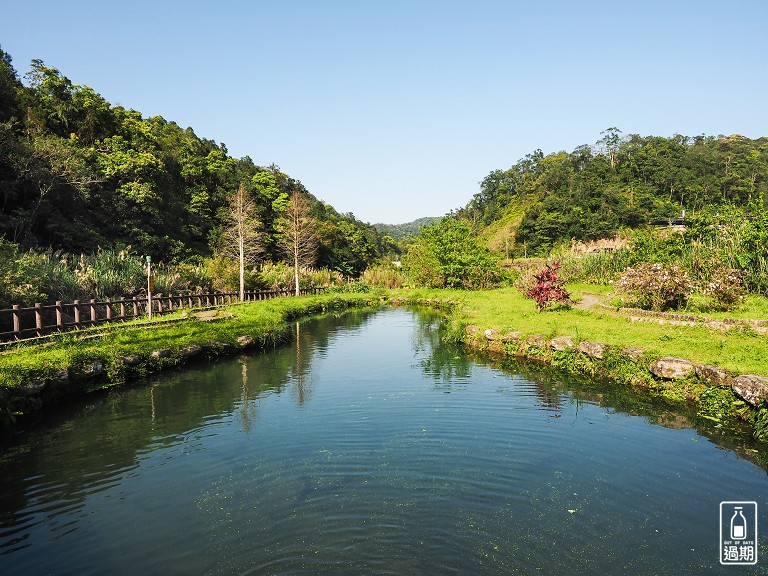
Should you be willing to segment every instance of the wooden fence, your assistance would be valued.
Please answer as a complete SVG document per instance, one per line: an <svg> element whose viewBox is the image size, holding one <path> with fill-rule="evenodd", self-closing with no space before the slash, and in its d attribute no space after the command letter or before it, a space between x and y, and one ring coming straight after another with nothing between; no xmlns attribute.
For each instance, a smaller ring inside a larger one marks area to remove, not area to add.
<svg viewBox="0 0 768 576"><path fill-rule="evenodd" d="M115 300L98 301L94 299L87 301L76 300L71 303L57 302L51 305L36 304L32 307L22 307L15 305L10 309L0 310L0 331L0 341L17 340L38 337L55 332L82 328L115 321L124 321L148 316L148 298L144 296L139 298L122 298ZM170 313L180 309L210 308L232 304L238 302L238 293L191 293L174 295L152 294L151 299L152 316ZM293 290L278 290L276 291L255 291L245 292L245 301L255 301L295 295ZM323 292L325 288L300 289L300 295L315 294Z"/></svg>

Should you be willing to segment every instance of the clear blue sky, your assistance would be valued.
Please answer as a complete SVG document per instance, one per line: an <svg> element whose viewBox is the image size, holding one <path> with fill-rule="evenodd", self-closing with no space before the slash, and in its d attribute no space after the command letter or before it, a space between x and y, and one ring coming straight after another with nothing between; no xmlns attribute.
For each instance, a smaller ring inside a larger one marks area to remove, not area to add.
<svg viewBox="0 0 768 576"><path fill-rule="evenodd" d="M765 40L768 23L768 1L646 0L629 2L392 0L152 1L0 0L0 43L22 75L28 71L31 58L40 58L77 83L91 86L109 101L194 128L198 135L225 143L233 156L249 156L259 165L277 164L319 198L368 222L401 223L426 215L439 215L466 204L491 169L506 168L537 147L548 153L597 142L602 130L615 125L626 134L658 135L741 134L753 138L768 135L768 57Z"/></svg>

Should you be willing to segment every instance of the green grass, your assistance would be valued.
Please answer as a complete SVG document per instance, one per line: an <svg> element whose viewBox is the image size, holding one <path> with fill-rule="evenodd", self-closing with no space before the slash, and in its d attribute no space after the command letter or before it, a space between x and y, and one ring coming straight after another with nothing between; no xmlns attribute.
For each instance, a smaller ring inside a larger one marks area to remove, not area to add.
<svg viewBox="0 0 768 576"><path fill-rule="evenodd" d="M202 322L190 318L177 324L141 328L141 319L119 327L112 326L101 328L105 333L102 337L83 338L98 333L99 329L61 335L46 343L23 344L0 354L0 387L11 389L18 387L36 378L50 378L64 369L72 373L90 361L99 360L105 365L107 383L119 383L132 373L137 375L160 368L165 364L177 364L182 361L179 352L185 346L192 344L203 346L215 342L235 344L239 336L248 335L256 342L263 345L276 342L282 337L287 320L331 309L365 304L371 298L371 294L327 294L322 295L274 299L226 307L221 310L233 314L234 318L213 322ZM171 350L171 355L158 361L149 358L152 351L166 348ZM123 361L126 356L137 356L142 360L134 367L128 368Z"/></svg>
<svg viewBox="0 0 768 576"><path fill-rule="evenodd" d="M472 324L501 331L520 331L523 335L543 334L548 338L563 335L573 336L577 341L596 341L618 346L643 348L649 356L672 356L685 358L695 362L721 366L737 374L750 373L768 375L768 338L751 332L711 330L700 326L671 326L648 322L632 322L628 319L597 311L585 311L573 309L559 309L537 313L533 301L524 297L514 287L494 290L471 292L466 291L415 289L396 292L392 294L411 299L448 299L461 302L453 312L452 320L459 326ZM578 285L571 288L577 296L582 291L596 291L592 285ZM754 313L762 309L767 303L755 301L746 309Z"/></svg>

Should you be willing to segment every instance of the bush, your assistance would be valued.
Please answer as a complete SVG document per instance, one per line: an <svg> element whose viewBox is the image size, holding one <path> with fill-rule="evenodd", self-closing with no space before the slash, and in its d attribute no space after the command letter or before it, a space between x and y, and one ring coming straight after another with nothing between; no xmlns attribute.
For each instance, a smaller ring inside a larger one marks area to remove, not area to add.
<svg viewBox="0 0 768 576"><path fill-rule="evenodd" d="M545 268L539 271L535 276L535 285L525 294L536 302L537 311L540 312L549 307L558 304L571 305L570 295L563 287L564 281L558 278L558 270L561 266L560 262L556 261L551 264L547 264Z"/></svg>
<svg viewBox="0 0 768 576"><path fill-rule="evenodd" d="M358 281L353 281L341 285L334 288L333 292L344 293L367 293L372 291L372 287L364 282Z"/></svg>
<svg viewBox="0 0 768 576"><path fill-rule="evenodd" d="M562 264L560 274L567 283L577 282L584 282L602 284L607 284L619 274L638 261L635 253L631 250L624 248L612 251L606 251L576 255L568 254L559 259Z"/></svg>
<svg viewBox="0 0 768 576"><path fill-rule="evenodd" d="M738 270L725 268L720 268L713 273L711 278L704 288L703 294L710 297L713 301L715 308L722 310L734 310L743 299L741 275Z"/></svg>
<svg viewBox="0 0 768 576"><path fill-rule="evenodd" d="M218 255L212 258L206 259L205 264L206 273L212 278L212 286L215 291L226 292L239 292L239 261L222 255ZM250 269L246 267L245 274L245 290L253 290L258 288L256 280L258 276Z"/></svg>
<svg viewBox="0 0 768 576"><path fill-rule="evenodd" d="M687 273L675 265L665 266L658 263L651 264L646 262L627 269L615 284L616 292L627 296L630 303L644 309L661 310L676 309L684 305L692 290L692 283Z"/></svg>

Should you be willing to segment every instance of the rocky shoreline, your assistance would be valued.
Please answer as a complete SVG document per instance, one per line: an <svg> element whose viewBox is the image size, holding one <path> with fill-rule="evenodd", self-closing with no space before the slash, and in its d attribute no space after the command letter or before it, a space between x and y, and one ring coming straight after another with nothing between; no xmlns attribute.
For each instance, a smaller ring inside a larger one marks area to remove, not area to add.
<svg viewBox="0 0 768 576"><path fill-rule="evenodd" d="M499 333L492 329L482 330L479 326L470 325L465 328L468 345L475 349L482 349L492 353L541 359L543 350L550 349L553 353L571 351L583 355L595 361L603 360L613 347L606 343L582 341L577 344L571 336L562 336L548 340L541 334L533 334L525 338L518 332ZM740 375L733 375L726 370L713 365L698 364L683 358L669 357L662 357L649 360L646 370L654 377L664 380L679 380L694 377L709 386L731 389L741 399L756 407L768 400L768 377L754 374ZM640 348L619 348L616 352L634 362L645 357L645 351Z"/></svg>

